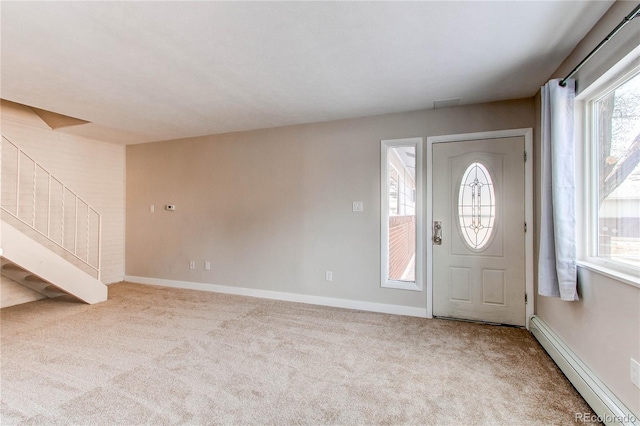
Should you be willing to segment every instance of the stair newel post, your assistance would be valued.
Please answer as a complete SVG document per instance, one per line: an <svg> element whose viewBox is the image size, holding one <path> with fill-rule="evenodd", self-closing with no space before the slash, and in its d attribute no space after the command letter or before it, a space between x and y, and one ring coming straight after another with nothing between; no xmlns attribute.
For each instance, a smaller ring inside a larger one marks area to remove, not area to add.
<svg viewBox="0 0 640 426"><path fill-rule="evenodd" d="M20 163L21 151L17 146L16 149L17 153L16 182L16 217L20 217L19 203L20 195L20 169L21 165Z"/></svg>
<svg viewBox="0 0 640 426"><path fill-rule="evenodd" d="M74 246L73 253L76 257L77 255L77 248L78 228L78 196L74 193L75 199L75 213L74 238Z"/></svg>
<svg viewBox="0 0 640 426"><path fill-rule="evenodd" d="M87 203L85 203L87 206L87 210L86 241L86 261L89 265L90 263L89 259L90 247L90 213L91 209Z"/></svg>
<svg viewBox="0 0 640 426"><path fill-rule="evenodd" d="M36 207L37 199L36 201L37 177L37 164L35 160L33 160L33 194L32 199L33 197L32 218L32 227L36 229Z"/></svg>
<svg viewBox="0 0 640 426"><path fill-rule="evenodd" d="M61 230L61 245L63 249L65 248L64 244L65 230L65 188L60 181L62 188L62 196L61 203L62 207L61 211L62 215Z"/></svg>
<svg viewBox="0 0 640 426"><path fill-rule="evenodd" d="M101 214L98 213L98 245L97 243L98 254L97 275L98 275L97 279L101 282L101 257L102 253L101 246L102 236L101 238L102 230L102 219Z"/></svg>
<svg viewBox="0 0 640 426"><path fill-rule="evenodd" d="M48 178L47 201L47 238L51 239L50 233L51 215L51 174L47 172Z"/></svg>

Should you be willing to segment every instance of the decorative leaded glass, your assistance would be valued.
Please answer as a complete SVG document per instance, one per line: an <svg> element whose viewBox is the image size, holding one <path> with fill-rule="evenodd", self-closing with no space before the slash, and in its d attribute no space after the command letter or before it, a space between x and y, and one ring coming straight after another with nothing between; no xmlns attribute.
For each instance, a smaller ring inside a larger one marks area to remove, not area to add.
<svg viewBox="0 0 640 426"><path fill-rule="evenodd" d="M484 248L489 242L494 229L495 213L495 195L493 182L487 169L482 163L476 162L470 165L464 173L459 190L458 209L459 223L462 235L471 249L478 250Z"/></svg>

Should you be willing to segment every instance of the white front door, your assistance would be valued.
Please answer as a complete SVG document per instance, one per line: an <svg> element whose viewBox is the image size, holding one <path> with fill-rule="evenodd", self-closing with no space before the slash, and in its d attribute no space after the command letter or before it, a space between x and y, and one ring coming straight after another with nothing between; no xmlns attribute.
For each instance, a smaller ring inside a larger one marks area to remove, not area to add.
<svg viewBox="0 0 640 426"><path fill-rule="evenodd" d="M526 324L525 301L525 190L524 137L507 137L492 139L433 143L432 196L434 236L433 249L433 316L448 317L522 326Z"/></svg>

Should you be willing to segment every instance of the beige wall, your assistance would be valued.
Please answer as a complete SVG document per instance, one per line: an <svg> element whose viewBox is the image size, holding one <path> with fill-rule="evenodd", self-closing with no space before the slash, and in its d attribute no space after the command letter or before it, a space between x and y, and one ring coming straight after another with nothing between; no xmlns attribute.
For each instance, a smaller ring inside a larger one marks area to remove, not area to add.
<svg viewBox="0 0 640 426"><path fill-rule="evenodd" d="M579 293L581 298L580 302L563 302L558 299L538 296L536 301L537 313L635 414L640 416L640 390L630 382L630 357L640 362L640 289L583 268L579 268ZM640 26L636 21L630 24L589 61L576 77L579 92L585 88L637 46L640 39ZM594 47L636 6L637 2L616 2L609 11L554 74L551 78L563 78ZM536 145L539 146L539 132L534 132L536 136ZM584 211L583 206L578 206L577 212ZM539 129L539 113L536 124ZM539 207L539 191L536 200ZM536 159L540 158L538 149Z"/></svg>
<svg viewBox="0 0 640 426"><path fill-rule="evenodd" d="M124 277L124 190L125 152L124 146L101 142L65 133L64 129L52 130L30 108L2 100L1 116L2 135L21 148L101 213L103 222L102 237L102 282L109 283L122 281Z"/></svg>
<svg viewBox="0 0 640 426"><path fill-rule="evenodd" d="M127 147L127 220L126 275L215 284L425 308L426 293L380 288L380 140L435 135L530 127L534 125L533 100L529 99L447 109L431 110L245 132L131 146ZM364 201L364 213L352 213L352 201ZM325 282L325 270L333 271L333 282ZM176 212L164 211L165 204L176 204ZM203 265L206 260L212 261L212 271L205 271ZM196 271L188 270L189 260L197 261ZM149 204L155 204L156 213L149 213Z"/></svg>

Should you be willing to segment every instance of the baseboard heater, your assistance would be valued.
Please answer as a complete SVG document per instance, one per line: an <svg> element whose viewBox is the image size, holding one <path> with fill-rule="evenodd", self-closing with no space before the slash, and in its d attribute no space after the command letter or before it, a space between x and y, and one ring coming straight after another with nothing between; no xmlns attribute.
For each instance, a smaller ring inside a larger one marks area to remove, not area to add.
<svg viewBox="0 0 640 426"><path fill-rule="evenodd" d="M542 319L534 315L530 321L530 331L593 410L598 418L594 419L582 419L586 423L590 423L594 420L598 420L608 425L640 426L640 421L595 375L563 341L555 333ZM576 413L577 416L585 413ZM576 416L577 421L581 419Z"/></svg>

